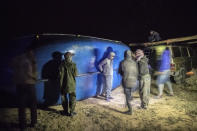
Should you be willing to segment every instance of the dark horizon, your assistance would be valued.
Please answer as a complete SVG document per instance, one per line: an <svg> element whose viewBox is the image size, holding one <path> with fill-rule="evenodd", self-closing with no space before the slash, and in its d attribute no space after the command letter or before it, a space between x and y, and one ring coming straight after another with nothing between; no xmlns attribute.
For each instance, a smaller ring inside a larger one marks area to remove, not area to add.
<svg viewBox="0 0 197 131"><path fill-rule="evenodd" d="M140 42L146 42L150 30L154 30L160 33L161 37L164 39L188 36L197 34L197 21L196 17L197 11L196 5L197 5L195 0L181 1L173 0L175 1L165 0L131 0L133 1L111 2L101 2L96 1L92 2L88 1L81 2L75 1L70 2L58 1L60 2L54 1L55 2L45 1L40 2L34 1L7 1L3 5L3 9L5 13L2 20L3 24L3 30L5 37L9 39L14 37L31 34L50 33L75 34L98 37L108 39L121 41L125 43Z"/></svg>

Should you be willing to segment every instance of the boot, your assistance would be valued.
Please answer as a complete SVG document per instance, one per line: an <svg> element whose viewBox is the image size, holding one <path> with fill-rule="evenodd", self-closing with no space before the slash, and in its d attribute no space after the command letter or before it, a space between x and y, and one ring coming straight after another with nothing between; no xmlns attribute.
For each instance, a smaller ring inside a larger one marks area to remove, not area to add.
<svg viewBox="0 0 197 131"><path fill-rule="evenodd" d="M75 112L71 112L70 115L72 117L78 113Z"/></svg>
<svg viewBox="0 0 197 131"><path fill-rule="evenodd" d="M127 110L126 114L131 115L132 115L132 108L130 104L128 106L128 112Z"/></svg>

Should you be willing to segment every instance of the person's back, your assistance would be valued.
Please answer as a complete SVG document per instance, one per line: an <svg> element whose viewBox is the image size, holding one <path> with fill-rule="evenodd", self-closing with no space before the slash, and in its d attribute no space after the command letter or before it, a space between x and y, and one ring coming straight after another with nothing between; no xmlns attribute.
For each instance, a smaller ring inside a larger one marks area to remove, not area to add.
<svg viewBox="0 0 197 131"><path fill-rule="evenodd" d="M132 114L132 104L131 106L130 102L132 99L132 92L131 94L132 89L136 87L137 85L138 71L136 63L132 58L132 54L133 54L130 50L126 50L128 51L125 51L124 57L125 57L123 61L122 60L119 66L119 73L122 77L122 85L124 89L124 91L126 98L126 103L128 107L128 111L126 113L130 115Z"/></svg>
<svg viewBox="0 0 197 131"><path fill-rule="evenodd" d="M138 71L136 62L134 60L133 61L131 57L126 54L128 56L125 56L125 58L121 63L122 67L121 65L121 73L123 81L122 82L123 86L128 87L126 88L131 88L136 86L138 77Z"/></svg>
<svg viewBox="0 0 197 131"><path fill-rule="evenodd" d="M164 51L162 54L161 58L161 62L160 66L159 71L161 71L161 72L165 70L170 70L170 58L171 60L170 56L170 52L168 48L165 50Z"/></svg>

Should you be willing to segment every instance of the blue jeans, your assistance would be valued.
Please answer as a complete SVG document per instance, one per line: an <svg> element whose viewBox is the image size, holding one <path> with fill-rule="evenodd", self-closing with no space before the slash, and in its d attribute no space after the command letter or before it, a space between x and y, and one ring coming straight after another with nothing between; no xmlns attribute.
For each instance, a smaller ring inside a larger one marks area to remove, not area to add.
<svg viewBox="0 0 197 131"><path fill-rule="evenodd" d="M110 97L111 95L112 86L112 82L113 76L111 75L103 75L103 87L102 94L106 94L106 98Z"/></svg>
<svg viewBox="0 0 197 131"><path fill-rule="evenodd" d="M157 78L157 83L159 94L160 97L163 93L164 85L165 84L166 84L170 92L170 94L173 94L172 85L170 79L170 70L166 70L162 72L164 74L159 75Z"/></svg>

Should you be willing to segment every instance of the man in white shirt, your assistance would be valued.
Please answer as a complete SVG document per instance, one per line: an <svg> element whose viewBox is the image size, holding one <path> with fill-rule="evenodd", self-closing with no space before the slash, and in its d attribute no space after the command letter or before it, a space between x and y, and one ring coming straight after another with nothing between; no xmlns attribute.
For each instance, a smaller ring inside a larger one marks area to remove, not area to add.
<svg viewBox="0 0 197 131"><path fill-rule="evenodd" d="M108 102L111 101L108 99L112 99L111 94L112 85L113 75L113 60L115 56L115 53L114 52L110 52L107 58L106 58L102 61L101 62L98 66L100 71L103 75L103 89L102 94L103 96L105 92L105 97Z"/></svg>

